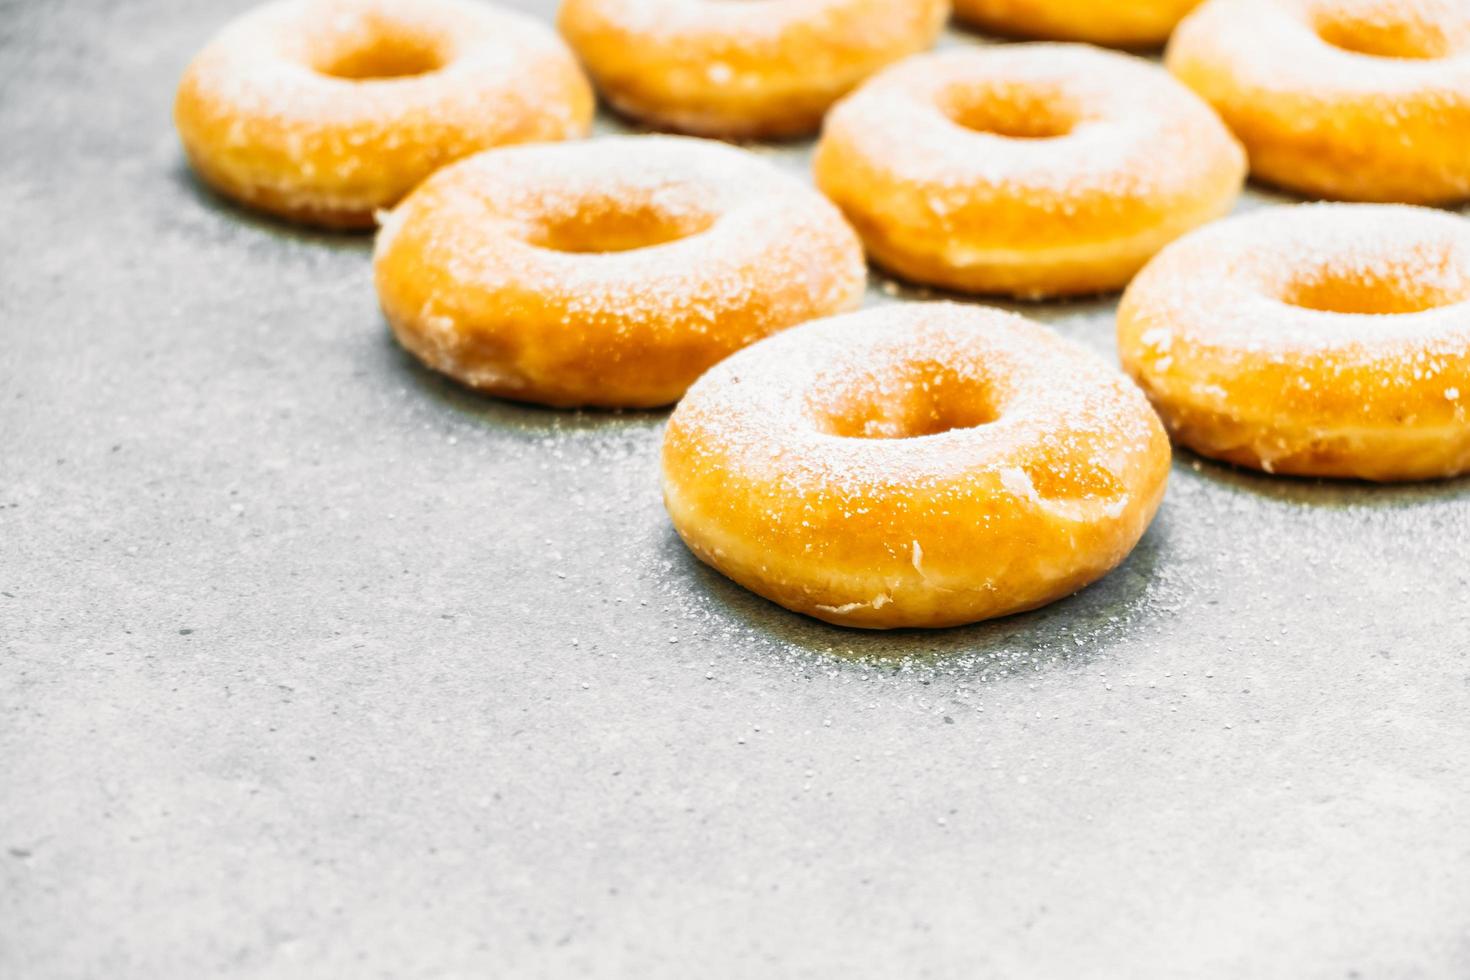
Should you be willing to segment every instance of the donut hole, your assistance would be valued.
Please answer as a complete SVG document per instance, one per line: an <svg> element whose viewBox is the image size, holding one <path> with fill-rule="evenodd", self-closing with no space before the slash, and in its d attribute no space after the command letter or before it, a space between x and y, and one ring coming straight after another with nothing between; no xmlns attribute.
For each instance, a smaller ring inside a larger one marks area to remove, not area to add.
<svg viewBox="0 0 1470 980"><path fill-rule="evenodd" d="M1071 133L1079 121L1079 114L1061 92L1044 87L998 84L956 87L941 98L941 108L952 122L969 131L1016 140L1037 140L1063 137Z"/></svg>
<svg viewBox="0 0 1470 980"><path fill-rule="evenodd" d="M1290 305L1312 310L1332 313L1377 315L1388 314L1411 314L1454 304L1470 298L1470 282L1445 282L1443 277L1421 276L1410 274L1387 276L1347 270L1324 270L1288 281L1280 298Z"/></svg>
<svg viewBox="0 0 1470 980"><path fill-rule="evenodd" d="M309 60L314 70L323 75L349 81L368 81L406 78L428 74L443 68L447 62L446 54L437 38L425 36L403 29L390 29L388 25L372 24L350 36L327 38Z"/></svg>
<svg viewBox="0 0 1470 980"><path fill-rule="evenodd" d="M902 371L881 376L866 374L856 381L817 384L817 400L810 408L820 431L843 438L902 439L936 435L953 430L975 428L998 420L1001 411L995 388L987 379L964 376L937 362L919 362L906 365Z"/></svg>
<svg viewBox="0 0 1470 980"><path fill-rule="evenodd" d="M1313 25L1319 37L1329 45L1348 52L1379 58L1414 60L1429 60L1443 58L1452 53L1453 44L1443 29L1425 19L1407 17L1390 9L1388 4L1349 5L1326 7L1316 15Z"/></svg>
<svg viewBox="0 0 1470 980"><path fill-rule="evenodd" d="M704 210L661 206L650 201L633 202L611 199L583 203L578 207L542 216L531 230L529 241L539 247L564 253L616 253L657 246L692 236L710 228L716 216Z"/></svg>

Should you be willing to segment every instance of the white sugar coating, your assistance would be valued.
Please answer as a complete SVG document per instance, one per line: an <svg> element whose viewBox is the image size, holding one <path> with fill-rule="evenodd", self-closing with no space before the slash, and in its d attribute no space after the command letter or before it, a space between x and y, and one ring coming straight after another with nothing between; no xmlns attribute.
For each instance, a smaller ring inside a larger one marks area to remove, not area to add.
<svg viewBox="0 0 1470 980"><path fill-rule="evenodd" d="M305 203L354 204L382 184L398 190L377 204L389 204L439 164L490 146L533 139L561 139L585 134L591 116L591 93L569 51L552 31L529 17L467 0L276 0L250 11L225 27L193 60L181 85L177 118L190 155L246 183L300 192ZM387 68L385 77L373 73L379 63Z"/></svg>
<svg viewBox="0 0 1470 980"><path fill-rule="evenodd" d="M718 141L646 135L491 150L443 169L414 192L386 219L375 248L375 265L380 298L401 339L430 364L487 391L559 404L653 405L670 403L706 368L743 345L808 319L852 308L859 304L866 277L861 246L834 206L809 187L756 156Z"/></svg>
<svg viewBox="0 0 1470 980"><path fill-rule="evenodd" d="M201 81L208 94L229 104L238 113L288 123L334 123L357 118L363 113L460 105L467 99L492 114L502 100L517 98L507 86L531 84L541 72L538 62L546 58L563 65L569 54L553 33L532 18L468 0L276 0L254 9L224 27L198 57L210 70ZM367 80L332 76L328 71L333 60L376 48L418 49L432 63L422 72Z"/></svg>
<svg viewBox="0 0 1470 980"><path fill-rule="evenodd" d="M659 128L694 134L744 138L787 138L814 132L833 101L880 68L932 45L949 13L948 0L760 0L756 3L712 0L564 0L556 22L609 105L622 114L642 119Z"/></svg>
<svg viewBox="0 0 1470 980"><path fill-rule="evenodd" d="M684 328L669 315L675 310L713 325L732 310L747 308L755 296L769 294L770 306L779 311L784 293L795 291L819 305L843 306L863 280L860 248L834 208L806 185L756 156L720 142L672 136L642 136L509 148L479 154L439 173L403 204L383 231L375 251L381 263L404 226L411 226L429 263L442 263L451 278L487 291L514 285L563 297L567 316L640 318L653 330ZM545 226L634 214L650 214L682 235L658 245L602 253L562 252L536 243ZM754 321L747 342L764 333L762 321Z"/></svg>
<svg viewBox="0 0 1470 980"><path fill-rule="evenodd" d="M894 305L809 323L755 344L713 368L693 386L671 416L661 453L666 506L677 530L698 556L749 588L795 610L843 624L879 628L952 625L1026 609L1075 591L1119 563L1146 528L1163 494L1170 456L1164 430L1139 391L1097 357L1037 324L1000 310L939 303Z"/></svg>
<svg viewBox="0 0 1470 980"><path fill-rule="evenodd" d="M1433 369L1437 355L1465 358L1470 352L1470 221L1440 210L1399 205L1314 204L1268 208L1215 223L1167 247L1137 278L1123 301L1128 316L1138 318L1140 339L1155 360L1176 355L1185 342L1283 358L1334 351L1400 365L1385 376L1412 380ZM1388 297L1384 302L1413 312L1351 312L1302 306L1302 297L1337 295L1341 305L1352 305L1354 295L1368 291Z"/></svg>
<svg viewBox="0 0 1470 980"><path fill-rule="evenodd" d="M1443 98L1448 103L1464 101L1470 79L1470 8L1463 0L1209 0L1183 23L1171 46L1170 63L1185 52L1190 59L1222 66L1241 86L1266 94L1286 91L1327 108L1339 97L1382 96L1385 127L1394 124L1394 98L1410 94ZM1374 39L1388 52L1400 48L1415 51L1416 57L1380 56L1339 46L1350 35ZM1343 35L1333 31L1340 24Z"/></svg>
<svg viewBox="0 0 1470 980"><path fill-rule="evenodd" d="M749 57L777 51L795 30L805 35L807 43L825 37L841 37L841 45L850 51L866 48L881 50L893 44L893 34L913 22L915 0L726 0L589 0L580 6L595 9L597 17L624 34L637 35L659 44L684 42L703 43L717 39L726 51ZM833 25L827 30L820 29L823 24Z"/></svg>
<svg viewBox="0 0 1470 980"><path fill-rule="evenodd" d="M783 496L861 500L892 492L921 497L936 510L1003 490L1063 510L1067 499L1111 502L1130 491L1127 475L1137 470L1139 457L1157 450L1157 423L1139 391L1089 352L1021 317L991 309L934 303L895 305L814 322L757 343L714 368L693 387L675 411L669 428L694 455L695 479L721 471L775 486ZM856 409L879 419L915 404L938 420L971 417L972 424L905 438L863 438L833 433L831 416ZM903 555L918 568L923 552L904 540Z"/></svg>
<svg viewBox="0 0 1470 980"><path fill-rule="evenodd" d="M1445 212L1399 205L1324 204L1267 209L1208 226L1167 248L1132 282L1118 310L1118 345L1124 364L1149 394L1179 438L1203 453L1277 472L1389 480L1432 478L1462 472L1470 463L1470 415L1457 392L1470 389L1470 222Z"/></svg>
<svg viewBox="0 0 1470 980"><path fill-rule="evenodd" d="M904 186L1012 198L1031 196L1065 212L1070 201L1081 196L1172 198L1194 196L1202 183L1219 171L1221 154L1234 163L1239 153L1213 113L1198 98L1158 68L1135 58L1079 45L1019 44L979 49L950 50L912 58L881 73L835 107L827 122L823 140L847 143L876 173ZM1019 139L969 128L954 118L972 112L984 116L987 102L1019 107L1055 120L1062 134L1040 139Z"/></svg>
<svg viewBox="0 0 1470 980"><path fill-rule="evenodd" d="M1210 102L1246 145L1256 178L1319 199L1441 204L1470 199L1470 162L1466 133L1470 131L1470 5L1460 0L1210 0L1179 24L1164 59L1170 71Z"/></svg>

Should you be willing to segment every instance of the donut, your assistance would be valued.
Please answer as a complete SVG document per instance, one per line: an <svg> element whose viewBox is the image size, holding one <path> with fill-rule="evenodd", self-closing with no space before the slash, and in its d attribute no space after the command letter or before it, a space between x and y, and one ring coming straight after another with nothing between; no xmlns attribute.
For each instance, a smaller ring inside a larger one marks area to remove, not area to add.
<svg viewBox="0 0 1470 980"><path fill-rule="evenodd" d="M814 160L816 182L856 227L874 261L909 281L966 292L1006 294L1025 298L1092 293L1120 288L1165 242L1229 210L1244 180L1244 153L1210 109L1164 72L1138 59L1079 45L1024 44L948 51L912 58L881 73L835 106L826 121Z"/></svg>
<svg viewBox="0 0 1470 980"><path fill-rule="evenodd" d="M1124 366L1153 401L1176 440L1200 454L1272 473L1394 481L1450 476L1470 470L1470 222L1445 212L1400 205L1322 204L1269 209L1230 219L1200 230L1163 250L1126 290L1118 315L1118 345Z"/></svg>
<svg viewBox="0 0 1470 980"><path fill-rule="evenodd" d="M375 246L375 278L383 311L401 343L430 367L496 396L559 406L650 407L671 403L709 366L763 336L806 320L849 309L860 303L866 276L860 243L835 208L808 186L753 154L724 144L685 137L641 136L490 150L446 168L421 185L386 219Z"/></svg>
<svg viewBox="0 0 1470 980"><path fill-rule="evenodd" d="M1211 103L1247 148L1253 177L1313 197L1355 201L1436 204L1470 199L1470 1L1447 0L1209 0L1181 24L1165 52L1169 71Z"/></svg>
<svg viewBox="0 0 1470 980"><path fill-rule="evenodd" d="M953 0L957 19L989 32L1009 36L1046 40L1073 41L1128 48L1156 47L1165 43L1176 24L1201 0L1019 0Z"/></svg>
<svg viewBox="0 0 1470 980"><path fill-rule="evenodd" d="M438 167L479 150L505 144L579 137L588 131L594 106L591 91L569 51L551 31L526 17L465 0L279 0L251 10L224 28L188 65L177 93L174 116L187 158L203 181L228 198L288 220L334 228L371 228L376 209L389 207Z"/></svg>
<svg viewBox="0 0 1470 980"><path fill-rule="evenodd" d="M814 132L830 104L878 68L932 45L949 13L949 0L767 0L750 4L726 0L564 0L558 19L560 30L581 59L603 96L619 112L661 128L699 135L750 138L790 137Z"/></svg>
<svg viewBox="0 0 1470 980"><path fill-rule="evenodd" d="M796 612L841 625L871 628L950 626L1033 608L1076 591L1120 564L1143 534L1162 499L1171 458L1166 434L1139 390L1094 355L1033 322L998 310L944 303L890 305L817 321L761 341L717 365L691 388L668 422L662 449L662 491L674 527L695 555L744 587Z"/></svg>

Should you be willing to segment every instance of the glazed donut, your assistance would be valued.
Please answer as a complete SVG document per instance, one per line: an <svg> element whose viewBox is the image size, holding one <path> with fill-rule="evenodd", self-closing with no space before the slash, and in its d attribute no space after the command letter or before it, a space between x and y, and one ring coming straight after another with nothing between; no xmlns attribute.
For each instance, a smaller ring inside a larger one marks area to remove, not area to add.
<svg viewBox="0 0 1470 980"><path fill-rule="evenodd" d="M1312 196L1348 200L1431 204L1470 199L1470 1L1447 0L1209 0L1181 24L1165 53L1168 69L1215 107L1249 152L1252 175L1264 181Z"/></svg>
<svg viewBox="0 0 1470 980"><path fill-rule="evenodd" d="M1002 35L1046 40L1073 41L1128 48L1154 47L1165 43L1176 24L1201 0L1018 0L954 0L955 17L983 30Z"/></svg>
<svg viewBox="0 0 1470 980"><path fill-rule="evenodd" d="M1255 212L1201 229L1160 253L1128 288L1118 313L1118 344L1124 366L1149 395L1177 440L1204 455L1270 472L1387 481L1449 476L1470 470L1470 221L1438 211L1404 206L1302 205Z"/></svg>
<svg viewBox="0 0 1470 980"><path fill-rule="evenodd" d="M997 310L941 303L887 306L815 322L757 343L715 367L693 386L669 419L662 450L663 495L674 526L695 555L742 585L789 609L837 624L872 628L949 626L1033 608L1078 590L1120 563L1145 531L1163 495L1171 457L1165 432L1139 391L1095 356L1029 320Z"/></svg>
<svg viewBox="0 0 1470 980"><path fill-rule="evenodd" d="M908 60L882 73L838 104L828 117L815 156L816 183L854 223L873 260L910 281L968 292L999 293L1031 298L1119 289L1164 243L1228 210L1244 179L1244 154L1209 108L1163 72L1137 59L1084 46L1034 44L947 51Z"/></svg>
<svg viewBox="0 0 1470 980"><path fill-rule="evenodd" d="M593 110L592 93L570 53L553 33L529 18L464 0L279 0L250 11L226 27L190 62L177 93L174 118L188 158L201 179L227 197L287 219L328 227L372 227L374 210L390 206L443 164L490 146L584 136Z"/></svg>
<svg viewBox="0 0 1470 980"><path fill-rule="evenodd" d="M617 111L667 129L701 135L731 137L789 137L814 132L830 103L882 66L932 45L949 12L949 0L767 0L753 4L720 0L564 0L557 22L605 97Z"/></svg>
<svg viewBox="0 0 1470 980"><path fill-rule="evenodd" d="M861 245L833 207L807 186L747 151L698 138L621 137L487 151L437 173L396 208L380 232L375 253L376 283L383 310L402 344L431 367L496 396L561 406L651 407L672 402L706 369L732 352L772 332L858 305L865 286Z"/></svg>

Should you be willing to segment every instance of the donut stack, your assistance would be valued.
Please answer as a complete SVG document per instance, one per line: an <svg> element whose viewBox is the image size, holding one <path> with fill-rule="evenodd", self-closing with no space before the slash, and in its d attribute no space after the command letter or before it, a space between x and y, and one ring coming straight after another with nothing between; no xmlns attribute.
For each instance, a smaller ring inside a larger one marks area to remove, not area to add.
<svg viewBox="0 0 1470 980"><path fill-rule="evenodd" d="M287 220L340 229L378 227L373 269L382 310L399 342L427 365L489 395L561 407L651 408L677 403L664 434L664 499L676 530L699 558L781 606L837 624L873 628L950 626L1036 607L1081 589L1121 563L1144 533L1164 496L1172 438L1197 453L1271 473L1392 481L1470 473L1470 223L1424 206L1470 200L1470 0L954 0L962 23L1021 43L959 46L928 54L951 11L945 0L563 0L555 31L476 0L276 0L227 25L187 67L174 110L185 153L201 179L224 197ZM916 286L1021 301L1122 291L1116 335L1123 372L1023 316L971 302L906 302L860 312L869 262ZM795 139L819 131L810 184L721 139ZM1292 193L1344 203L1295 204L1228 217L1247 176ZM613 112L669 134L589 138L596 90ZM1162 65L1103 47L1146 49L1166 44Z"/></svg>

